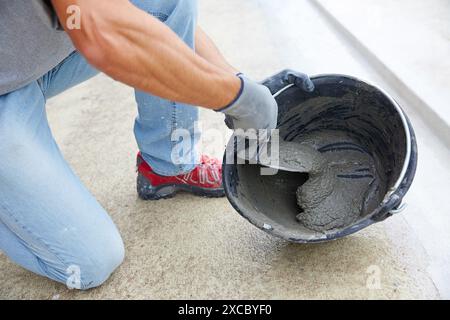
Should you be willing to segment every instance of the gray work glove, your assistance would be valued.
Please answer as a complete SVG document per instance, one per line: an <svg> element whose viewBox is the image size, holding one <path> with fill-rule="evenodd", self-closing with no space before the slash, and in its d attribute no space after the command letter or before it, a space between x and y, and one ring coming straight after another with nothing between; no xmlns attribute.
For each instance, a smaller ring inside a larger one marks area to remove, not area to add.
<svg viewBox="0 0 450 320"><path fill-rule="evenodd" d="M268 78L261 83L265 86L268 87L272 94L275 94L282 89L288 85L292 84L306 92L312 92L315 88L313 83L308 75L292 70L287 69L282 71L279 73Z"/></svg>
<svg viewBox="0 0 450 320"><path fill-rule="evenodd" d="M291 70L283 70L283 71L265 80L260 84L253 81L240 74L243 85L241 92L237 99L229 106L219 110L226 115L225 123L231 129L275 129L277 124L278 110L278 106L272 95L288 85L293 84L299 88L307 92L312 92L314 89L314 84L306 74Z"/></svg>
<svg viewBox="0 0 450 320"><path fill-rule="evenodd" d="M247 130L250 129L266 129L268 130L277 128L278 105L268 88L241 75L239 75L242 84L240 93L234 101L228 106L222 109L218 110L226 115L225 123L229 128L234 130L239 129Z"/></svg>

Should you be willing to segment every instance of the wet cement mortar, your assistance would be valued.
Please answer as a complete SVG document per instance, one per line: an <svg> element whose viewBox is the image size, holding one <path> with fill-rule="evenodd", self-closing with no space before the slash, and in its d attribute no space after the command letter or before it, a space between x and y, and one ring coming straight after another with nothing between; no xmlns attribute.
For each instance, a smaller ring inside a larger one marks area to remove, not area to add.
<svg viewBox="0 0 450 320"><path fill-rule="evenodd" d="M356 141L346 134L335 131L317 131L302 137L301 143L284 141L280 142L280 166L295 171L308 173L309 179L302 185L298 187L296 194L299 211L297 218L299 223L314 231L323 232L346 227L357 221L360 217L374 209L378 205L380 197L380 178L377 170L375 158Z"/></svg>

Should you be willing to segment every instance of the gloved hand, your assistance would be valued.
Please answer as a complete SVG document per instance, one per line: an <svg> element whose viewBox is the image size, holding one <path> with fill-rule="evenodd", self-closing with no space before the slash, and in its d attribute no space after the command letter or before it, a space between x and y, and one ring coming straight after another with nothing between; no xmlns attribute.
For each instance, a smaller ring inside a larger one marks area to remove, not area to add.
<svg viewBox="0 0 450 320"><path fill-rule="evenodd" d="M236 99L228 106L222 109L218 110L226 115L225 124L231 129L241 129L245 130L252 129L266 129L268 130L275 129L277 124L278 106L270 91L268 88L241 75L239 75L242 83L241 91Z"/></svg>
<svg viewBox="0 0 450 320"><path fill-rule="evenodd" d="M307 92L312 92L314 89L314 84L306 74L287 69L265 80L260 84L253 81L240 74L243 85L241 93L235 101L229 106L219 110L226 114L225 124L231 129L275 129L277 124L278 110L278 106L272 95L276 93L287 85L292 84Z"/></svg>
<svg viewBox="0 0 450 320"><path fill-rule="evenodd" d="M295 71L287 69L273 76L268 78L261 83L270 89L272 94L275 94L282 89L288 85L293 84L299 88L307 92L312 92L315 88L313 83L308 75Z"/></svg>

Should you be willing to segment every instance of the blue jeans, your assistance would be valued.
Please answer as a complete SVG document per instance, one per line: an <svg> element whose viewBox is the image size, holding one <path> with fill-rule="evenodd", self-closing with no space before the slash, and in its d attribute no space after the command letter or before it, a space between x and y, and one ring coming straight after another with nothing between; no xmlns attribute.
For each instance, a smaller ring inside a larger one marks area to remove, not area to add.
<svg viewBox="0 0 450 320"><path fill-rule="evenodd" d="M107 213L83 185L64 159L53 137L47 121L45 106L46 100L98 74L79 53L74 52L55 68L33 83L0 97L0 248L10 259L28 270L78 289L87 289L101 285L121 263L124 257L124 246L119 232ZM199 137L194 135L194 123L198 117L198 110L191 106L175 103L136 91L136 99L139 111L135 124L135 136L144 159L161 175L175 175L187 172L194 168L197 156L194 149L186 154L182 165L174 165L171 160L172 141L171 134L175 129L182 128L192 132L192 147ZM132 0L135 5L153 15L165 23L193 49L196 20L196 0Z"/></svg>

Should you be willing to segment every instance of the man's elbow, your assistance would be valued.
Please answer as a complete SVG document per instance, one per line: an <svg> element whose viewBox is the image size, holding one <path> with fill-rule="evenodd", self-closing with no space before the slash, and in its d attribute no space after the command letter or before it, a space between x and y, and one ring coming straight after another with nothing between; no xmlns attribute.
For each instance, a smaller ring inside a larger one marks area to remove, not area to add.
<svg viewBox="0 0 450 320"><path fill-rule="evenodd" d="M89 41L79 43L75 45L77 49L80 53L87 61L91 65L101 71L105 71L104 70L108 64L108 55L103 47Z"/></svg>
<svg viewBox="0 0 450 320"><path fill-rule="evenodd" d="M116 46L114 38L116 34L115 26L117 18L114 14L117 12L124 12L124 5L129 5L127 0L108 1L108 0L87 1L75 0L52 0L53 6L58 15L60 21L65 21L68 19L67 6L75 4L79 5L83 14L82 27L77 29L66 29L67 32L75 47L86 59L89 63L97 68L102 67L107 63L108 53L112 46Z"/></svg>

